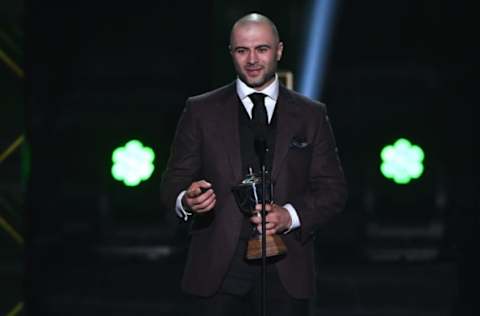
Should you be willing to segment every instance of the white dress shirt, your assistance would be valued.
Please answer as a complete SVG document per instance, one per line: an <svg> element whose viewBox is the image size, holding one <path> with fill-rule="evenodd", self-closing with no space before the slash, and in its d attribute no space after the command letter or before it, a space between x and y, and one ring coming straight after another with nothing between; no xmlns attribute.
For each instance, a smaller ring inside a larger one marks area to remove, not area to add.
<svg viewBox="0 0 480 316"><path fill-rule="evenodd" d="M236 83L236 92L251 119L252 115L253 104L251 100L248 96L253 93L262 93L266 95L265 100L265 104L269 123L271 121L277 101L279 92L279 85L278 76L275 74L275 80L267 87L260 91L254 89L246 85L244 82L237 78ZM293 229L300 227L301 224L297 213L295 209L291 204L288 203L282 206L287 209L290 215L292 223L289 229L284 233L287 233ZM178 196L176 202L176 212L178 216L186 221L192 213L185 210L181 202L186 191L182 191Z"/></svg>

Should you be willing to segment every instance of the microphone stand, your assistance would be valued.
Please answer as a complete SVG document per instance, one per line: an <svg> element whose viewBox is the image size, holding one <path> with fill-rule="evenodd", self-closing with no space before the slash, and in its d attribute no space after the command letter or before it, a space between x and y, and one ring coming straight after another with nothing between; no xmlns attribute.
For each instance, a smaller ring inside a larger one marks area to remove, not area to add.
<svg viewBox="0 0 480 316"><path fill-rule="evenodd" d="M257 155L259 159L261 169L262 189L261 187L262 198L261 205L262 203L261 214L261 296L260 300L261 312L260 316L266 316L266 272L266 209L267 175L266 162L267 154L269 150L266 143L265 138L255 138L255 150Z"/></svg>
<svg viewBox="0 0 480 316"><path fill-rule="evenodd" d="M262 278L261 285L262 290L261 301L262 311L261 315L266 316L266 211L265 206L266 208L266 202L265 193L267 192L266 185L266 167L264 163L262 166L262 204L261 215L262 223L261 221L262 231L262 253L261 276L261 280ZM267 147L265 151L268 151Z"/></svg>

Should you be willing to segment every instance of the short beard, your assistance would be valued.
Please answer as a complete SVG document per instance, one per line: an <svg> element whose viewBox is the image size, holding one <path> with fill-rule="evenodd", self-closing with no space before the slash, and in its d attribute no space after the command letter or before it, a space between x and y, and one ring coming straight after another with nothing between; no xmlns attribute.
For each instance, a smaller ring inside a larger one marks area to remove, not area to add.
<svg viewBox="0 0 480 316"><path fill-rule="evenodd" d="M264 77L260 78L254 82L250 82L248 81L248 77L239 72L239 74L238 74L241 80L248 86L252 88L262 87L260 86L262 86L273 78L275 77L275 72L267 73Z"/></svg>

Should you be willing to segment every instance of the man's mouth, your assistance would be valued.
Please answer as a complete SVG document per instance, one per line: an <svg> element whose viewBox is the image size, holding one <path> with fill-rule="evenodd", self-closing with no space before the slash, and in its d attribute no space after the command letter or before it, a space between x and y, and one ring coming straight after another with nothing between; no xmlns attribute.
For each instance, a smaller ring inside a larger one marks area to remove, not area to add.
<svg viewBox="0 0 480 316"><path fill-rule="evenodd" d="M262 69L263 68L247 68L246 71L249 76L255 76L259 75Z"/></svg>

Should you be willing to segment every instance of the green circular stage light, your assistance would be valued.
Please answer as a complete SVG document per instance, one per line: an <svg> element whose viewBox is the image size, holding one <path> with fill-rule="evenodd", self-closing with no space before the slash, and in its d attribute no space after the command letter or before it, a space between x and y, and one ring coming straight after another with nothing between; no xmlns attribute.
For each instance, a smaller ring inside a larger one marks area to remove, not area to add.
<svg viewBox="0 0 480 316"><path fill-rule="evenodd" d="M141 142L137 140L131 140L125 144L125 146L116 148L112 154L112 160L113 164L111 171L113 178L124 183L127 186L137 186L142 181L146 181L151 175L154 169L153 162L155 158L155 153L151 148L143 146Z"/></svg>
<svg viewBox="0 0 480 316"><path fill-rule="evenodd" d="M424 170L423 160L425 156L423 151L419 146L410 144L411 142L403 138L399 138L393 145L389 145L383 148L381 152L381 156L382 162L380 168L383 175L398 184L408 184L413 179L418 179L422 174Z"/></svg>

